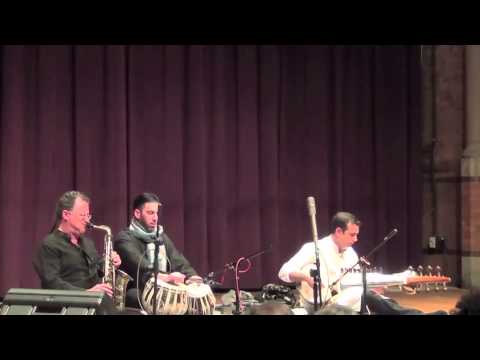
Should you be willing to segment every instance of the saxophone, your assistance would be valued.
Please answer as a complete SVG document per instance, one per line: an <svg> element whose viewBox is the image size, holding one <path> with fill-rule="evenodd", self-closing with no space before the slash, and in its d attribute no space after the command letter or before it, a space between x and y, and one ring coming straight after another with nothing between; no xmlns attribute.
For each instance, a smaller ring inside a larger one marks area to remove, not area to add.
<svg viewBox="0 0 480 360"><path fill-rule="evenodd" d="M129 281L134 280L128 274L120 270L115 270L113 263L113 255L112 257L113 248L112 235L110 227L103 225L95 225L90 222L86 225L93 229L105 231L104 244L104 275L102 279L102 283L110 284L113 292L113 302L118 311L123 311L125 307L125 301L127 285Z"/></svg>

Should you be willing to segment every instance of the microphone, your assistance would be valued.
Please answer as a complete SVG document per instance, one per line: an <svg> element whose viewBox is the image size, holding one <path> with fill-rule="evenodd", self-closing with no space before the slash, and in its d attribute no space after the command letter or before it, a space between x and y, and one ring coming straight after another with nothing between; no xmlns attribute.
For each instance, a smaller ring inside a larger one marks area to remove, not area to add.
<svg viewBox="0 0 480 360"><path fill-rule="evenodd" d="M217 287L222 286L222 283L218 282L212 278L216 275L215 274L214 272L210 272L207 276L202 278L203 283L208 285L211 287Z"/></svg>
<svg viewBox="0 0 480 360"><path fill-rule="evenodd" d="M365 264L367 266L371 266L371 263L364 257L360 257L360 258L359 260Z"/></svg>
<svg viewBox="0 0 480 360"><path fill-rule="evenodd" d="M222 283L216 281L207 277L202 279L204 284L206 284L210 286L211 287L218 287L222 286Z"/></svg>
<svg viewBox="0 0 480 360"><path fill-rule="evenodd" d="M314 197L310 196L308 197L307 198L307 205L310 217L311 216L315 216L316 214L316 210L315 201Z"/></svg>
<svg viewBox="0 0 480 360"><path fill-rule="evenodd" d="M313 238L314 243L318 238L317 228L316 221L316 212L315 201L314 197L310 196L308 197L307 198L307 204L309 215L311 219L312 232Z"/></svg>
<svg viewBox="0 0 480 360"><path fill-rule="evenodd" d="M154 240L156 242L158 242L159 246L162 246L164 244L165 240L163 236L164 232L163 231L163 226L159 225L157 225L157 229L156 236Z"/></svg>
<svg viewBox="0 0 480 360"><path fill-rule="evenodd" d="M146 248L148 263L149 261L149 268L153 269L154 261L155 244L152 242L151 242L147 244L147 250Z"/></svg>
<svg viewBox="0 0 480 360"><path fill-rule="evenodd" d="M147 243L147 248L146 248L148 263L149 261L149 268L153 269L154 265L155 253L155 245L157 242L159 247L160 246L164 245L165 239L164 241L163 232L163 227L157 225L157 230L155 238L154 239L152 235L152 242Z"/></svg>
<svg viewBox="0 0 480 360"><path fill-rule="evenodd" d="M398 231L395 227L384 239L384 241L386 241L390 239L395 236L398 232Z"/></svg>

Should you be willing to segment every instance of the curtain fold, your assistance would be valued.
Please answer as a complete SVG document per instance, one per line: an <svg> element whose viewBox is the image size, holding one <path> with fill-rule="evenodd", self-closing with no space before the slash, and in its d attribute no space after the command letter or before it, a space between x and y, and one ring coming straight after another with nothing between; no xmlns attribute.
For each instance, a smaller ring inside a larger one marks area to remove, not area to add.
<svg viewBox="0 0 480 360"><path fill-rule="evenodd" d="M87 193L92 199L93 222L110 226L114 234L126 226L131 215L131 202L139 192L157 192L162 202L160 220L177 247L201 275L222 269L223 264L272 246L271 251L252 260L252 269L240 277L241 288L259 288L270 282L278 282L277 273L281 265L312 236L306 204L307 195L316 197L318 233L327 236L331 215L340 210L354 212L362 221L360 240L355 247L360 254L367 254L394 226L400 233L374 256L374 264L390 271L400 271L419 260L421 255L420 88L420 50L414 46L296 46L254 45L44 46L1 46L0 131L0 296L13 287L39 287L39 282L32 268L32 258L37 246L52 226L55 202L63 192L74 189ZM103 250L102 234L91 233L101 254ZM233 272L225 275L225 287L233 287Z"/></svg>

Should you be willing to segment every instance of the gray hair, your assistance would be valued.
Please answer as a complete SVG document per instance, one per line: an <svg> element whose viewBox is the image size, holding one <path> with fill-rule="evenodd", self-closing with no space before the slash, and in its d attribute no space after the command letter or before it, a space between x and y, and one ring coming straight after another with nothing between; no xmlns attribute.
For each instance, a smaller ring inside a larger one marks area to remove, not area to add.
<svg viewBox="0 0 480 360"><path fill-rule="evenodd" d="M76 199L79 198L89 203L90 199L84 193L77 191L68 191L61 195L56 204L55 211L55 221L51 231L52 232L57 228L62 218L63 210L72 210Z"/></svg>

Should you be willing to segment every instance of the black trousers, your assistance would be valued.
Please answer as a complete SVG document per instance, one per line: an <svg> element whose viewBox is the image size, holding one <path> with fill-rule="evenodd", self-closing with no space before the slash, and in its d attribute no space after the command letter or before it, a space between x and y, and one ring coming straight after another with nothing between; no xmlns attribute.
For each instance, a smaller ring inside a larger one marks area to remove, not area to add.
<svg viewBox="0 0 480 360"><path fill-rule="evenodd" d="M437 311L430 313L425 313L417 309L403 307L394 300L389 298L385 298L372 291L367 291L365 298L367 306L371 314L386 315L448 315L448 313L442 310ZM305 305L305 309L306 309L309 315L314 313L313 308L314 310L313 304L307 302Z"/></svg>
<svg viewBox="0 0 480 360"><path fill-rule="evenodd" d="M139 303L139 295L140 295L137 288L132 288L127 290L125 298L125 306L131 308L135 308L140 309L141 307Z"/></svg>
<svg viewBox="0 0 480 360"><path fill-rule="evenodd" d="M371 291L367 291L365 298L366 298L366 303L369 309L373 314L386 315L448 315L448 313L441 310L430 313L425 313L419 310L411 308L407 308L403 307L394 300L389 298L384 298L376 293Z"/></svg>

